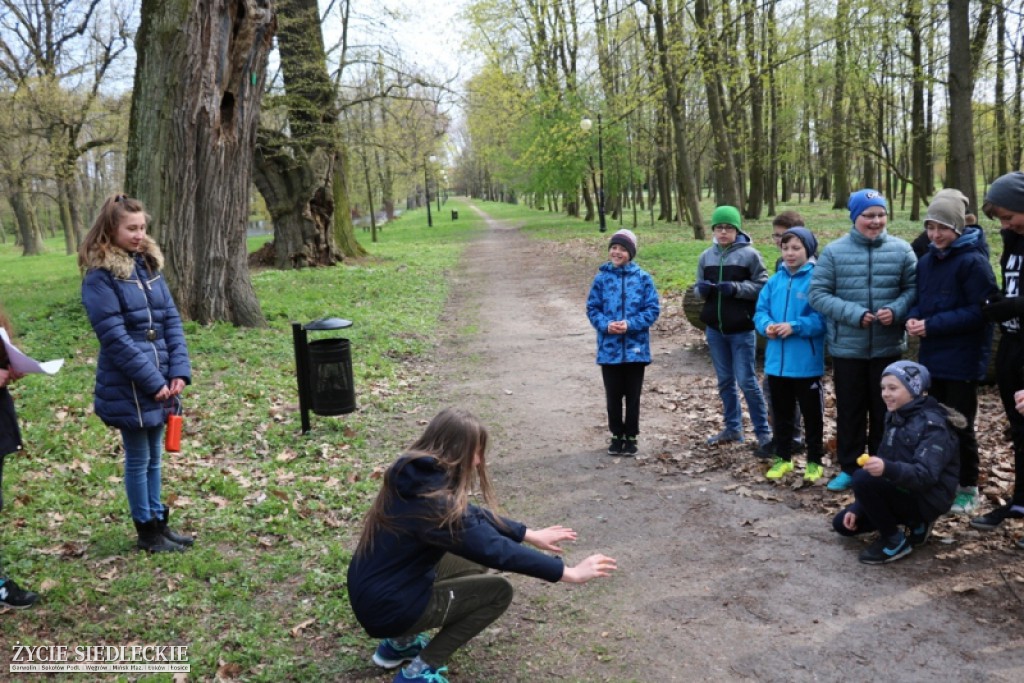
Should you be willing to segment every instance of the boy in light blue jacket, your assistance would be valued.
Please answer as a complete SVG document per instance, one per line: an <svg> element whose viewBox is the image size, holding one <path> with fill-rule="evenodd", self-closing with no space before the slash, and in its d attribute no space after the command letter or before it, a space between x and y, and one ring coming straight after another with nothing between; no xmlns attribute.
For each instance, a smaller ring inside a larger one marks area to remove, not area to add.
<svg viewBox="0 0 1024 683"><path fill-rule="evenodd" d="M637 237L627 228L614 233L609 242L609 262L603 263L594 279L587 301L588 319L597 332L597 350L596 361L601 367L606 396L609 429L612 435L607 454L619 456L634 456L638 451L640 397L646 366L651 362L649 329L660 316L659 295L650 275L633 262L637 249Z"/></svg>
<svg viewBox="0 0 1024 683"><path fill-rule="evenodd" d="M775 457L766 475L768 479L780 479L793 470L792 454L795 408L797 403L804 418L807 453L807 462L804 479L812 484L823 476L823 395L821 379L824 372L824 344L826 324L823 316L809 306L808 292L815 263L811 260L817 252L817 240L806 227L792 227L784 233L780 241L783 264L760 292L755 311L754 322L757 332L768 339L765 356L765 373L768 380L774 418Z"/></svg>

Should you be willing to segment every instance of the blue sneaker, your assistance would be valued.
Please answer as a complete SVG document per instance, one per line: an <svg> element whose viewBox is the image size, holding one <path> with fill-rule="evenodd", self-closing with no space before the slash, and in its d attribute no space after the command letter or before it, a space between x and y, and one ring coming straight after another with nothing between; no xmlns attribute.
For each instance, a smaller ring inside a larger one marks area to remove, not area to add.
<svg viewBox="0 0 1024 683"><path fill-rule="evenodd" d="M425 634L421 633L410 643L404 647L398 647L392 639L383 639L378 646L372 657L374 664L387 669L392 669L416 658L429 642L428 638Z"/></svg>
<svg viewBox="0 0 1024 683"><path fill-rule="evenodd" d="M852 484L852 476L846 473L841 471L828 483L826 488L830 491L839 492L849 489Z"/></svg>
<svg viewBox="0 0 1024 683"><path fill-rule="evenodd" d="M416 675L407 675L404 668L400 670L393 680L393 683L449 683L447 678L442 674L447 673L447 667L442 667L438 669L428 667Z"/></svg>

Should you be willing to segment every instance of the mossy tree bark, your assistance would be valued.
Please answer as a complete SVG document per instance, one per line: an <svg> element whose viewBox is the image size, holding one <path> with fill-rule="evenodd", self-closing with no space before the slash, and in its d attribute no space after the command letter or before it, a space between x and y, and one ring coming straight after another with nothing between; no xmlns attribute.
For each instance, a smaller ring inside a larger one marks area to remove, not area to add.
<svg viewBox="0 0 1024 683"><path fill-rule="evenodd" d="M138 56L130 122L127 168L127 192L144 200L152 217L151 231L166 253L165 272L182 315L202 323L225 321L244 326L263 326L265 322L251 282L247 262L246 234L254 149L268 55L276 26L271 0L144 0L136 46Z"/></svg>

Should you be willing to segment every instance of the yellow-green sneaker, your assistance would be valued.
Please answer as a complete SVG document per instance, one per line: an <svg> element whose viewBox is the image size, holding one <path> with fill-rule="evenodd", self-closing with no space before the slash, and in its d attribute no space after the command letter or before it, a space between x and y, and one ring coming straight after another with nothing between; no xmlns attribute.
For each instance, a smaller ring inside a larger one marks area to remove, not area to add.
<svg viewBox="0 0 1024 683"><path fill-rule="evenodd" d="M814 483L824 476L824 468L820 463L808 462L805 470L804 479L810 483Z"/></svg>
<svg viewBox="0 0 1024 683"><path fill-rule="evenodd" d="M765 476L769 479L781 479L786 474L793 470L793 466L792 461L783 459L779 457L775 457L772 465Z"/></svg>

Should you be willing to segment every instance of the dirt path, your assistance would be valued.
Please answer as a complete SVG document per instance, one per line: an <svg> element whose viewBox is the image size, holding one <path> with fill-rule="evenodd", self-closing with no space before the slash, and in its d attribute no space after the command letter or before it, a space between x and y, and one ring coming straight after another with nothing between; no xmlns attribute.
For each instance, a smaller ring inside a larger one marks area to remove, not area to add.
<svg viewBox="0 0 1024 683"><path fill-rule="evenodd" d="M1008 550L984 561L988 575L1005 578L979 586L957 561L939 561L942 543L933 542L893 566L867 567L855 560L862 542L839 539L830 530L824 508L833 503L819 488L796 490L737 479L731 470L757 467L743 447L711 457L697 443L707 430L693 422L693 412L718 411L709 361L700 349L690 350L667 315L653 336L655 362L648 371L641 422L641 460L606 456L601 376L593 361L594 338L584 313L585 294L602 254L584 266L524 237L511 225L489 221L489 231L469 247L459 272L449 316L451 336L440 359L445 397L475 410L494 430L490 466L508 514L537 527L562 522L579 531L579 541L567 551L571 563L596 550L618 558L620 571L611 579L577 588L516 577L518 596L512 611L451 664L453 681L677 681L716 680L801 681L899 680L1024 681L1024 642L1021 637L1019 573L1024 556ZM670 387L699 384L707 388L700 406L679 406L664 398ZM721 469L721 457L735 458L736 467Z"/></svg>

